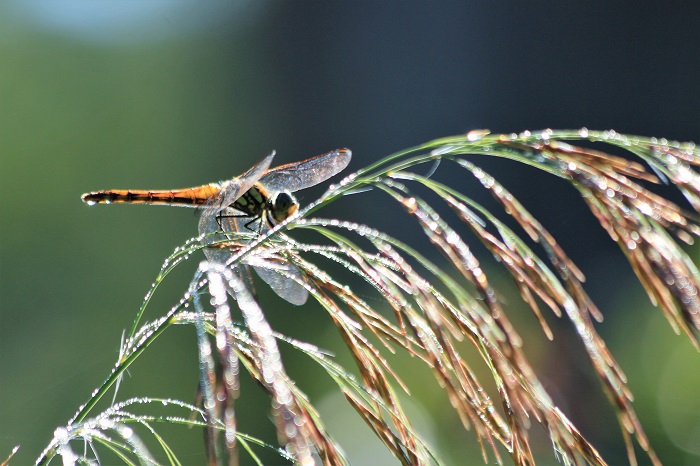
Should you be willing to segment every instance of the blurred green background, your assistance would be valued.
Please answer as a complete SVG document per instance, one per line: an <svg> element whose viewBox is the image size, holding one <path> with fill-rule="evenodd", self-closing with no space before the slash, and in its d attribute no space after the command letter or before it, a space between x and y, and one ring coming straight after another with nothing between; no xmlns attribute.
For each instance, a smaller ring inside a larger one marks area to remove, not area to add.
<svg viewBox="0 0 700 466"><path fill-rule="evenodd" d="M276 148L280 164L345 146L354 152L353 171L391 152L439 137L485 127L495 132L583 127L700 141L700 44L697 39L698 3L676 2L629 8L598 2L575 5L521 3L317 2L64 1L10 0L0 3L0 401L0 461L18 444L22 446L12 465L31 464L48 443L55 428L64 425L113 367L123 329L127 329L164 258L196 232L196 220L190 210L134 206L86 207L79 194L101 188L176 188L231 178ZM600 230L575 194L561 183L509 163L479 160L543 221L588 274L589 291L607 316L599 329L629 377L639 415L661 459L668 464L700 465L700 363L688 341L674 335L658 312L650 306L620 254ZM527 351L559 405L614 465L627 461L615 419L568 324L561 324L554 343L546 343L531 316L519 308L515 295L509 301L512 319L522 325ZM197 378L195 340L192 328L177 328L167 334L134 366L121 386L120 399L140 394L193 401ZM355 465L392 464L331 386L307 362L289 352L288 368L319 407ZM419 427L447 464L479 464L479 452L473 436L462 431L445 398L425 371L411 383L417 396L412 402ZM276 329L344 354L336 335L317 306L295 309L272 296L263 295ZM240 407L241 430L273 440L267 400L246 382ZM180 298L198 261L193 260L178 269L157 294L147 317L159 316ZM399 220L357 197L330 214L388 227ZM181 428L165 428L184 464L203 464L201 434ZM556 462L545 439L538 448L544 464ZM398 367L418 371L415 361L397 360ZM446 169L436 175L458 183ZM321 191L301 193L306 203Z"/></svg>

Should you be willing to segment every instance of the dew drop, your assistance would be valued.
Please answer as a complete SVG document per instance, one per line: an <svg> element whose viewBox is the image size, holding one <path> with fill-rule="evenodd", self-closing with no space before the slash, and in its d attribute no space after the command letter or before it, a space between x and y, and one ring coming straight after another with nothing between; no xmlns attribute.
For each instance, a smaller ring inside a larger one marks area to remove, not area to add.
<svg viewBox="0 0 700 466"><path fill-rule="evenodd" d="M468 141L473 142L477 141L481 139L485 136L489 134L490 134L491 131L487 129L480 129L478 130L473 130L467 133L466 138Z"/></svg>
<svg viewBox="0 0 700 466"><path fill-rule="evenodd" d="M54 432L54 437L61 443L62 443L68 440L69 436L69 434L68 430L64 427L58 427Z"/></svg>

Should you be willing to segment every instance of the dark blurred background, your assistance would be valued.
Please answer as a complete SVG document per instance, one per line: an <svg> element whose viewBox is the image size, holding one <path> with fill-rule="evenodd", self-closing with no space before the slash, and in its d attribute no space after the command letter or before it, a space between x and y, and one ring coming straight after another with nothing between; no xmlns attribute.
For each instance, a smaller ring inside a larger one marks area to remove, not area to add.
<svg viewBox="0 0 700 466"><path fill-rule="evenodd" d="M116 360L122 329L127 329L164 258L196 232L196 219L189 210L134 206L86 207L79 195L100 188L176 188L231 178L276 148L278 163L292 162L342 146L353 149L352 171L390 153L439 137L487 127L494 132L585 127L700 142L700 6L693 1L626 6L608 3L452 2L143 2L10 0L0 4L0 461L19 443L22 448L11 465L30 464L108 373ZM700 465L700 363L687 340L675 336L661 315L648 302L614 244L602 232L571 188L512 163L478 160L542 220L587 273L589 290L607 317L599 329L627 373L639 415L661 459L668 464ZM623 443L613 414L568 323L559 325L554 343L548 343L514 295L510 317L522 326L527 351L560 407L596 445L611 465L627 463ZM197 377L195 340L192 328L176 328L161 338L134 366L122 385L120 398L142 394L193 401ZM356 465L392 464L325 378L303 372L311 366L292 353L287 367L313 399ZM411 402L420 429L447 464L479 464L478 446L471 434L462 431L444 396L426 371ZM341 352L338 337L317 306L297 309L264 294L276 329ZM251 384L244 384L240 430L274 441L267 402ZM157 294L146 317L161 315L180 298L198 261L193 260L179 268ZM357 196L330 214L388 225L400 221ZM179 427L165 430L184 464L202 464L201 436ZM544 464L556 464L545 439L536 446ZM460 182L443 167L435 177ZM302 193L302 202L311 201L320 189Z"/></svg>

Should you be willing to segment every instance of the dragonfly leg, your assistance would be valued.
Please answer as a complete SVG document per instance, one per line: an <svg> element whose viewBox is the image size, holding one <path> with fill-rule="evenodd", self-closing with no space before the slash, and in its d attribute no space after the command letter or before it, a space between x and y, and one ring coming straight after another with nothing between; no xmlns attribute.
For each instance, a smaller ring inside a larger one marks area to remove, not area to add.
<svg viewBox="0 0 700 466"><path fill-rule="evenodd" d="M259 220L260 224L260 225L257 232L259 236L260 235L262 234L262 218L259 214L258 216L252 217L250 221L245 224L244 227L250 231L255 232L255 230L250 226L257 220Z"/></svg>
<svg viewBox="0 0 700 466"><path fill-rule="evenodd" d="M252 228L251 226L255 221L260 220L260 226L257 230L258 235L262 233L262 224L261 215L252 216L245 214L222 215L221 213L217 215L217 222L222 232L225 232L221 219L226 218L248 218L251 220L243 225L246 229L252 232L256 232L256 229Z"/></svg>
<svg viewBox="0 0 700 466"><path fill-rule="evenodd" d="M244 214L238 215L225 215L221 213L220 213L216 215L216 220L218 225L221 232L226 233L228 232L224 229L224 227L222 221L222 219L226 218L247 217L249 217L248 216Z"/></svg>

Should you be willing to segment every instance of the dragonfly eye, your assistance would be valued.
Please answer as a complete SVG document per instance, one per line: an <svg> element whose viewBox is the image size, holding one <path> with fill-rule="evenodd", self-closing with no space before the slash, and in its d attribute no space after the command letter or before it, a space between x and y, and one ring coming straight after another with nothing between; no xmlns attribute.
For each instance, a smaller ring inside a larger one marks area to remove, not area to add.
<svg viewBox="0 0 700 466"><path fill-rule="evenodd" d="M294 197L288 192L281 192L276 194L273 200L271 212L273 219L278 222L282 222L291 216L295 212L298 207L298 203Z"/></svg>

